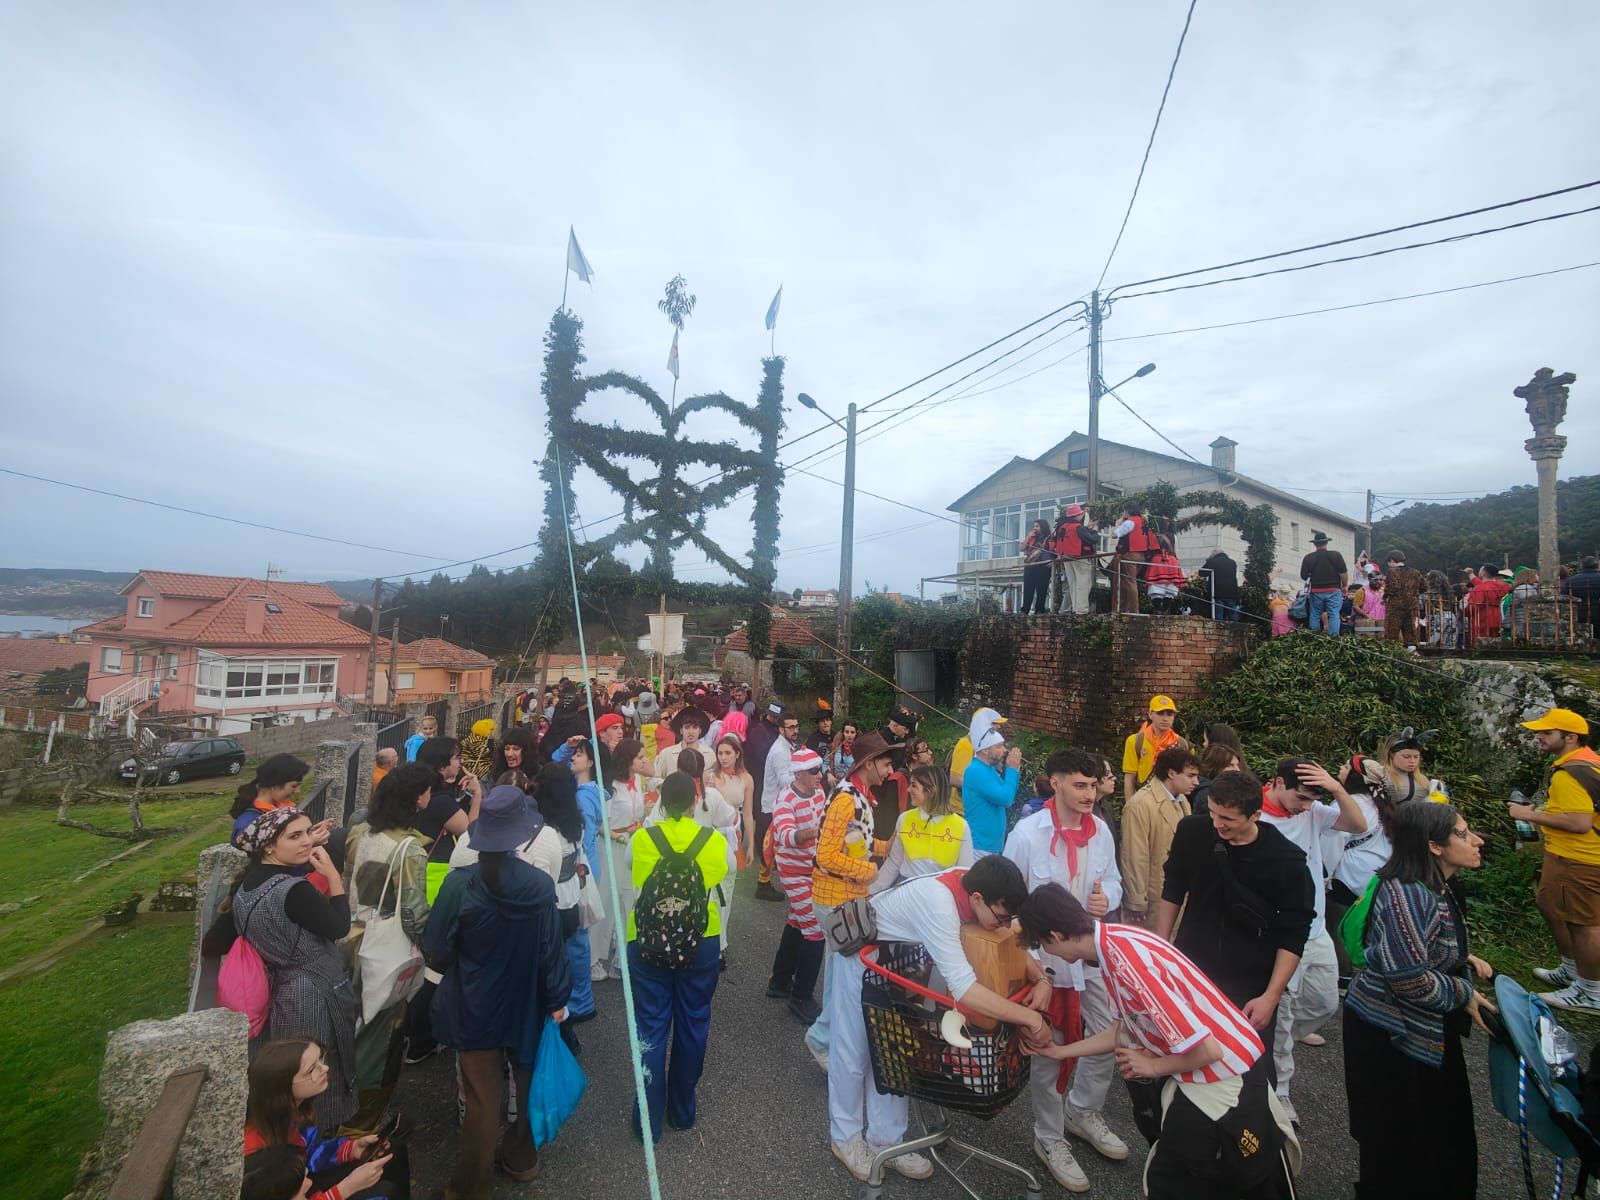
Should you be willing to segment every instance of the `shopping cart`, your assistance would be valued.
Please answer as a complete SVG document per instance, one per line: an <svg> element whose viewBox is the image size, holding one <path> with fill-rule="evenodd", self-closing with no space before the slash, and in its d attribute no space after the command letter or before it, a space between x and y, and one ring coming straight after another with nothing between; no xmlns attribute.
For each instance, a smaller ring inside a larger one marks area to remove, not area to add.
<svg viewBox="0 0 1600 1200"><path fill-rule="evenodd" d="M954 1137L949 1127L951 1110L988 1120L1001 1111L1020 1093L1028 1081L1030 1057L1022 1048L1019 1029L1002 1023L991 1031L967 1028L971 1047L951 1046L940 1030L946 1011L961 1008L952 998L928 987L933 962L920 944L892 942L866 946L859 954L867 972L863 981L862 1006L875 1081L880 1091L907 1096L920 1135L877 1152L860 1200L879 1200L887 1162L901 1154L923 1151L974 1200L983 1200L939 1153L944 1146L965 1153L967 1162L975 1160L1025 1181L1027 1200L1039 1200L1042 1194L1039 1179L1026 1168ZM1027 995L1024 989L1011 998L1019 1003Z"/></svg>

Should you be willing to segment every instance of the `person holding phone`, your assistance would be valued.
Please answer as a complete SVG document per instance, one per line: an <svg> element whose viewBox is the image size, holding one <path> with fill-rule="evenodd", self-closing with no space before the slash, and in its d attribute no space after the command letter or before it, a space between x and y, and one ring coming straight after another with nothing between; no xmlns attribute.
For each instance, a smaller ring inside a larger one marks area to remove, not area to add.
<svg viewBox="0 0 1600 1200"><path fill-rule="evenodd" d="M315 1039L323 1049L329 1071L313 1105L318 1126L329 1131L350 1118L357 1110L355 1031L359 1008L348 971L349 954L340 943L350 932L351 916L343 880L324 848L313 844L311 818L293 807L261 814L235 841L251 859L230 902L202 939L202 955L221 957L239 936L246 936L268 970L271 989L267 1013L266 1037ZM322 888L315 887L299 871L307 866L321 877Z"/></svg>
<svg viewBox="0 0 1600 1200"><path fill-rule="evenodd" d="M318 1042L302 1038L282 1038L263 1044L250 1067L244 1143L247 1181L252 1173L252 1159L260 1155L264 1164L278 1148L287 1147L298 1152L301 1168L309 1180L311 1200L402 1200L409 1195L409 1166L396 1115L380 1132L359 1137L324 1136L314 1118L314 1101L327 1090L331 1069Z"/></svg>

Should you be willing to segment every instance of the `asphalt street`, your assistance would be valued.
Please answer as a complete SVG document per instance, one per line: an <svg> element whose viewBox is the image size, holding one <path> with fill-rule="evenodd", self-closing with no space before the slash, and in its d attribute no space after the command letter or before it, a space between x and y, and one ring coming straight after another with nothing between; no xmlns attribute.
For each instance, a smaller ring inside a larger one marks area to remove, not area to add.
<svg viewBox="0 0 1600 1200"><path fill-rule="evenodd" d="M753 899L754 871L740 879L727 969L716 992L710 1052L700 1088L698 1126L687 1132L668 1131L655 1150L662 1196L670 1200L748 1197L853 1198L861 1187L831 1155L827 1140L826 1079L802 1044L802 1027L782 1002L764 996L768 968L781 930L784 905ZM633 1091L620 982L597 984L600 1016L580 1029L589 1087L579 1110L544 1153L542 1177L526 1185L499 1178L495 1196L622 1200L649 1196L642 1148L628 1130ZM1355 1146L1349 1137L1337 1015L1326 1028L1327 1046L1297 1049L1293 1098L1301 1118L1304 1161L1297 1192L1305 1200L1343 1200L1353 1194ZM454 1055L444 1051L423 1064L406 1068L395 1101L416 1124L411 1151L415 1197L439 1197L455 1159ZM1481 1197L1508 1200L1525 1195L1515 1130L1489 1103L1485 1038L1475 1034L1467 1048L1478 1118ZM1125 1164L1104 1160L1080 1142L1073 1149L1091 1182L1090 1196L1121 1200L1139 1197L1144 1144L1134 1128L1121 1083L1114 1084L1105 1115L1110 1125L1135 1151ZM1068 1196L1032 1154L1031 1113L1025 1094L991 1122L956 1117L958 1134L977 1145L1037 1170L1047 1196ZM957 1200L965 1194L954 1181L938 1173L930 1181L912 1182L891 1174L882 1195L897 1200ZM984 1200L1009 1200L1021 1186L976 1164L963 1177ZM1552 1159L1536 1147L1535 1171L1541 1194L1549 1195ZM1418 1154L1461 1153L1460 1147L1418 1146Z"/></svg>

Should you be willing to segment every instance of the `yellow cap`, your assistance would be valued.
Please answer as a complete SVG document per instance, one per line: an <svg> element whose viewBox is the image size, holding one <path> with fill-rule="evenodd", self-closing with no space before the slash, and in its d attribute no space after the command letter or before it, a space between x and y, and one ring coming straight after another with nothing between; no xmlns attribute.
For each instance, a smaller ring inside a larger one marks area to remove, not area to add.
<svg viewBox="0 0 1600 1200"><path fill-rule="evenodd" d="M1153 696L1149 705L1149 712L1167 711L1177 712L1178 708L1174 701L1168 696L1163 694Z"/></svg>
<svg viewBox="0 0 1600 1200"><path fill-rule="evenodd" d="M1584 736L1589 735L1589 725L1585 718L1571 710L1563 708L1552 708L1539 718L1522 723L1524 727L1534 731L1552 730L1568 732Z"/></svg>

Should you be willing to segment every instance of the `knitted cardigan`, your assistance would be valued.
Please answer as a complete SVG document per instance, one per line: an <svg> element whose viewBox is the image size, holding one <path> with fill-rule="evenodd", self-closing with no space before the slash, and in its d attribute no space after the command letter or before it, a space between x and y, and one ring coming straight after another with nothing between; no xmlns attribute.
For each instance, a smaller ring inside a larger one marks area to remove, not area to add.
<svg viewBox="0 0 1600 1200"><path fill-rule="evenodd" d="M1361 1019L1388 1032L1395 1047L1407 1056L1432 1067L1442 1066L1447 1025L1460 1028L1460 1014L1473 992L1466 960L1469 948L1465 921L1451 898L1421 883L1381 880L1373 899L1364 941L1367 965L1356 973L1348 988L1346 1004Z"/></svg>

